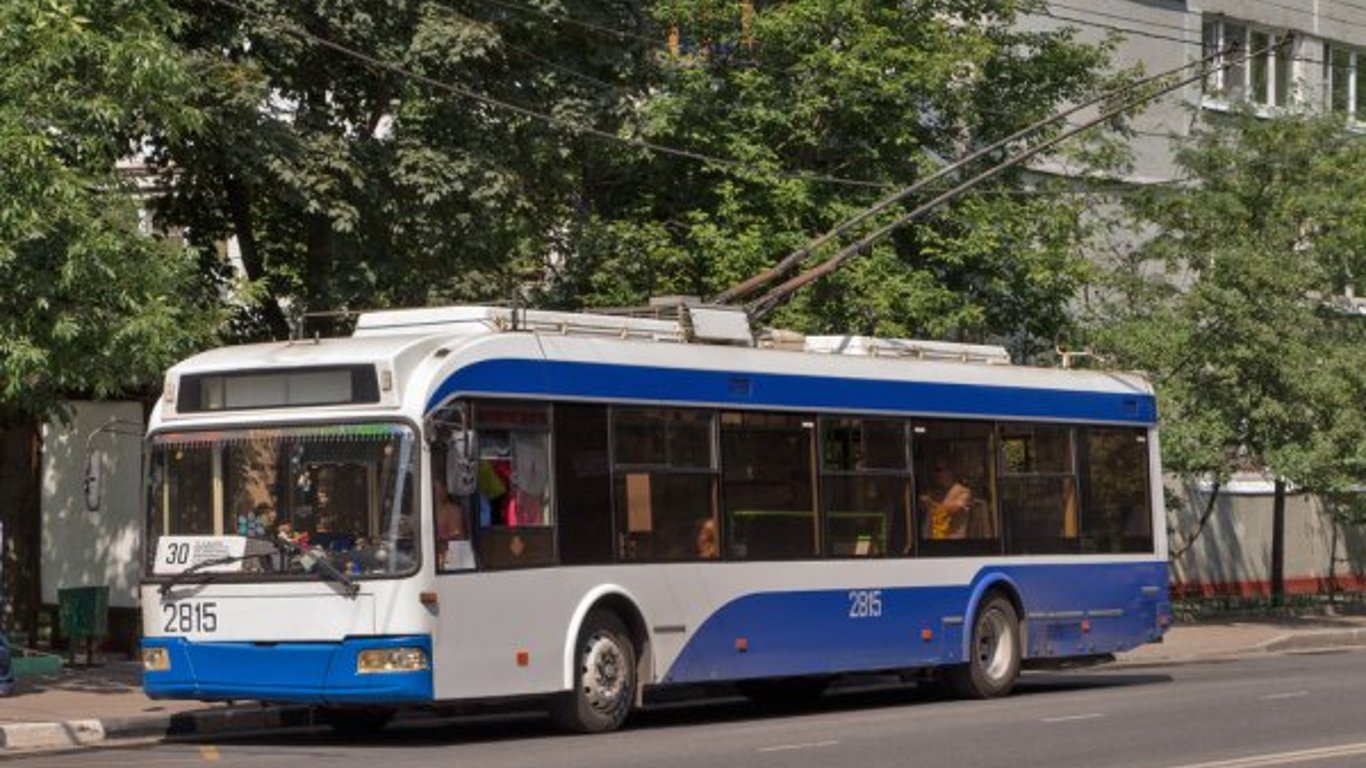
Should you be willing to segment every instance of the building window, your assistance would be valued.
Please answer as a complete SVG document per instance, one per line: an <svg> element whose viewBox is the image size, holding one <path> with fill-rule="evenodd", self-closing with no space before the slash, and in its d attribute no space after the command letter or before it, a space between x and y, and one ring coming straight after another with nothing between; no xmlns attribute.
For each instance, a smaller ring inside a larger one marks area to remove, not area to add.
<svg viewBox="0 0 1366 768"><path fill-rule="evenodd" d="M1210 74L1205 83L1207 99L1223 104L1245 101L1268 107L1286 107L1291 101L1292 53L1285 45L1287 39L1282 34L1221 19L1206 19L1203 26L1204 57L1212 57Z"/></svg>
<svg viewBox="0 0 1366 768"><path fill-rule="evenodd" d="M1326 84L1327 108L1334 113L1344 115L1351 119L1355 119L1357 114L1358 85L1357 72L1361 54L1352 50L1336 46L1327 48L1324 79Z"/></svg>

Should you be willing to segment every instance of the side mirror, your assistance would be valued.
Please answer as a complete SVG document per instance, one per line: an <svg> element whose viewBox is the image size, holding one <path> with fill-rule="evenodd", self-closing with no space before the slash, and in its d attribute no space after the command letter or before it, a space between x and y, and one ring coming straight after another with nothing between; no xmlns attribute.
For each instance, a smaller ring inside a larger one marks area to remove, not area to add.
<svg viewBox="0 0 1366 768"><path fill-rule="evenodd" d="M88 450L86 458L83 484L85 504L88 511L93 512L99 511L102 502L103 484L104 452L100 450Z"/></svg>

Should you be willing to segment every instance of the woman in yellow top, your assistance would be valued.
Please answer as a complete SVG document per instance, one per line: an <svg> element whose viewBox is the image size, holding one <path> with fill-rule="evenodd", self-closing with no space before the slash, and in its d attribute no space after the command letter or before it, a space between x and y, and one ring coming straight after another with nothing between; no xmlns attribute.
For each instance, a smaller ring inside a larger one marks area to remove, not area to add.
<svg viewBox="0 0 1366 768"><path fill-rule="evenodd" d="M946 463L938 462L933 467L933 475L936 487L937 494L922 494L919 498L920 504L929 521L929 539L961 539L966 537L968 514L972 501L972 493L966 486L958 482L951 468Z"/></svg>

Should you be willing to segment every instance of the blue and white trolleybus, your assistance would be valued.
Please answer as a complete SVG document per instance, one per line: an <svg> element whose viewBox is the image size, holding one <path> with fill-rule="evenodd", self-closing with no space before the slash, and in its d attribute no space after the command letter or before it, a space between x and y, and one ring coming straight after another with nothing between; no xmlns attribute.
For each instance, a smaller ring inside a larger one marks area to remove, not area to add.
<svg viewBox="0 0 1366 768"><path fill-rule="evenodd" d="M813 695L841 674L938 672L965 696L992 697L1009 693L1022 667L1092 661L1160 638L1169 620L1165 532L1152 388L1139 375L1013 366L1000 348L772 332L753 337L741 312L686 306L672 319L465 307L365 313L351 336L232 347L199 354L170 369L149 429L143 616L145 688L151 697L311 703L346 726L379 725L396 708L524 698L545 701L557 722L578 732L615 729L652 688L724 681L755 697Z"/></svg>

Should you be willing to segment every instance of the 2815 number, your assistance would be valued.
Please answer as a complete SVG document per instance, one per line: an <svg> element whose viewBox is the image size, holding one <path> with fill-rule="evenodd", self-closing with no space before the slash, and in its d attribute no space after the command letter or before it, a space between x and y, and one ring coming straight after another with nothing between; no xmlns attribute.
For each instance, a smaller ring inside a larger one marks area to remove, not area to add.
<svg viewBox="0 0 1366 768"><path fill-rule="evenodd" d="M219 626L216 611L216 602L181 602L164 605L163 610L166 620L163 630L168 633L214 633Z"/></svg>

